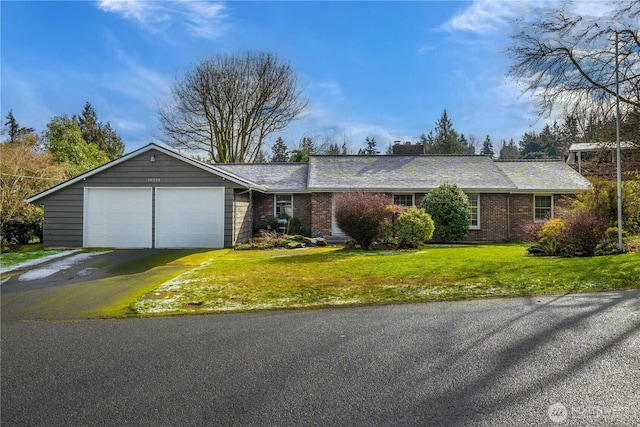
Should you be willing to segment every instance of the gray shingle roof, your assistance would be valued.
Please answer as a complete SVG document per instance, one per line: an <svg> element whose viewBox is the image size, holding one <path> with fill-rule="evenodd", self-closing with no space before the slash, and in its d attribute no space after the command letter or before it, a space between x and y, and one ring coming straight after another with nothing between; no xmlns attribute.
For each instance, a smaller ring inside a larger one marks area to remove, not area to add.
<svg viewBox="0 0 640 427"><path fill-rule="evenodd" d="M469 192L574 192L589 189L589 182L567 165L559 161L527 161L497 162L486 156L446 156L311 156L309 163L241 164L215 164L216 168L251 182L257 183L266 188L268 192L336 192L352 190L404 192L426 192L445 183L455 184L463 190Z"/></svg>
<svg viewBox="0 0 640 427"><path fill-rule="evenodd" d="M496 162L495 164L514 184L518 191L553 192L574 192L588 189L590 185L589 181L569 166L562 162L558 161L547 162L523 161L515 161L513 162Z"/></svg>
<svg viewBox="0 0 640 427"><path fill-rule="evenodd" d="M307 192L308 163L266 163L264 164L216 164L211 166L249 181L258 183L266 188L268 192Z"/></svg>
<svg viewBox="0 0 640 427"><path fill-rule="evenodd" d="M445 183L454 184L466 191L477 191L488 190L503 191L516 190L515 185L489 157L476 156L319 156L310 158L308 188L313 191L375 190L390 191L421 191L433 189Z"/></svg>

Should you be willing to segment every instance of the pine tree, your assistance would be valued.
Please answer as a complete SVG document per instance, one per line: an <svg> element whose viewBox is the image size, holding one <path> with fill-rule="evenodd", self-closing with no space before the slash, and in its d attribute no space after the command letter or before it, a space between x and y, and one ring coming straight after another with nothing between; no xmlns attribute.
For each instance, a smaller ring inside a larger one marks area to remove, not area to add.
<svg viewBox="0 0 640 427"><path fill-rule="evenodd" d="M366 155L370 156L379 154L378 153L376 147L377 143L375 140L375 138L371 138L371 140L368 136L365 141L367 145L367 147L359 150L358 155Z"/></svg>
<svg viewBox="0 0 640 427"><path fill-rule="evenodd" d="M303 137L300 143L300 145L299 150L303 152L307 155L307 157L311 155L316 154L317 148L312 138L310 137Z"/></svg>
<svg viewBox="0 0 640 427"><path fill-rule="evenodd" d="M100 150L106 153L110 160L114 160L122 156L124 152L124 145L120 137L112 128L109 122L104 125L98 121L97 114L91 104L87 101L80 116L74 116L73 118L78 124L82 132L83 139L89 144L94 144Z"/></svg>
<svg viewBox="0 0 640 427"><path fill-rule="evenodd" d="M467 140L464 134L462 133L459 138L458 140L460 144L463 148L463 154L468 155L475 155L475 147L472 142Z"/></svg>
<svg viewBox="0 0 640 427"><path fill-rule="evenodd" d="M287 152L287 147L282 138L278 137L271 149L272 153L271 162L289 162L289 156Z"/></svg>
<svg viewBox="0 0 640 427"><path fill-rule="evenodd" d="M491 139L489 135L487 135L483 143L482 150L481 148L480 154L484 156L494 157L495 153Z"/></svg>
<svg viewBox="0 0 640 427"><path fill-rule="evenodd" d="M340 149L337 143L331 143L328 148L326 154L329 155L340 155Z"/></svg>
<svg viewBox="0 0 640 427"><path fill-rule="evenodd" d="M7 121L3 125L9 127L7 131L9 136L9 142L12 143L17 142L23 137L34 132L34 129L32 128L21 127L18 123L13 114L11 109L6 116Z"/></svg>
<svg viewBox="0 0 640 427"><path fill-rule="evenodd" d="M458 138L458 135L454 128L452 123L448 116L446 109L445 109L440 119L436 122L435 135L431 132L428 135L423 142L426 154L463 154L465 150ZM421 134L421 141L423 140L422 136L425 134Z"/></svg>
<svg viewBox="0 0 640 427"><path fill-rule="evenodd" d="M518 148L512 138L508 144L503 139L500 151L500 160L508 160L517 159L519 154Z"/></svg>

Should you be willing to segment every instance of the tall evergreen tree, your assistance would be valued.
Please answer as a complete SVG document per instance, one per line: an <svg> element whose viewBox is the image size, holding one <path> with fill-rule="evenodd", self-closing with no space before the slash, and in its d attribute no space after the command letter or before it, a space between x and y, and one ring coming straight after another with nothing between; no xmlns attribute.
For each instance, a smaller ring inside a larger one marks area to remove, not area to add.
<svg viewBox="0 0 640 427"><path fill-rule="evenodd" d="M495 152L491 139L489 135L487 135L483 143L483 145L481 149L480 154L484 156L488 156L493 158L495 156Z"/></svg>
<svg viewBox="0 0 640 427"><path fill-rule="evenodd" d="M340 155L340 148L337 143L330 143L326 153L328 155Z"/></svg>
<svg viewBox="0 0 640 427"><path fill-rule="evenodd" d="M376 147L377 143L374 138L372 138L366 137L365 141L367 145L367 147L359 150L358 155L370 155L368 156L376 155L378 154L377 149Z"/></svg>
<svg viewBox="0 0 640 427"><path fill-rule="evenodd" d="M272 153L271 162L289 162L289 156L287 152L287 147L282 138L278 137L271 149Z"/></svg>
<svg viewBox="0 0 640 427"><path fill-rule="evenodd" d="M6 116L7 122L4 123L4 126L6 126L9 137L8 141L11 143L18 142L23 137L34 132L34 128L30 128L22 127L19 125L12 112L11 109Z"/></svg>
<svg viewBox="0 0 640 427"><path fill-rule="evenodd" d="M74 116L73 118L78 124L82 132L83 139L89 144L94 144L100 150L106 153L110 160L114 160L122 156L124 152L124 145L120 137L112 128L109 122L103 124L98 121L97 114L91 103L87 101L80 116Z"/></svg>
<svg viewBox="0 0 640 427"><path fill-rule="evenodd" d="M425 139L426 145L424 145L426 154L463 154L465 150L463 146L460 142L457 133L453 127L453 125L447 114L447 110L445 109L441 117L436 122L434 133L430 132L428 136ZM421 134L421 141L423 139Z"/></svg>
<svg viewBox="0 0 640 427"><path fill-rule="evenodd" d="M547 124L543 129L538 136L539 144L543 153L545 158L555 158L559 157L558 149L556 145L557 143L557 139L555 135L551 126Z"/></svg>
<svg viewBox="0 0 640 427"><path fill-rule="evenodd" d="M510 139L508 145L504 139L502 143L499 155L501 160L508 160L517 159L519 156L519 151L513 139Z"/></svg>
<svg viewBox="0 0 640 427"><path fill-rule="evenodd" d="M459 138L459 142L462 146L464 150L462 154L469 155L475 155L475 147L473 143L467 139L463 133L461 133Z"/></svg>

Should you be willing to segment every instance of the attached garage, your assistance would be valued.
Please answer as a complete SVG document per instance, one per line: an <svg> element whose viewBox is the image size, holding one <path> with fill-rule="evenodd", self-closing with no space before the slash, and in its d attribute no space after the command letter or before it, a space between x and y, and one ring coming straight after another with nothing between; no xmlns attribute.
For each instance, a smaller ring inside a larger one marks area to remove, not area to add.
<svg viewBox="0 0 640 427"><path fill-rule="evenodd" d="M230 247L239 241L246 241L252 234L251 195L252 190L264 192L265 188L218 167L200 162L155 144L151 144L30 198L27 202L42 204L44 208L44 247L172 248L215 248Z"/></svg>

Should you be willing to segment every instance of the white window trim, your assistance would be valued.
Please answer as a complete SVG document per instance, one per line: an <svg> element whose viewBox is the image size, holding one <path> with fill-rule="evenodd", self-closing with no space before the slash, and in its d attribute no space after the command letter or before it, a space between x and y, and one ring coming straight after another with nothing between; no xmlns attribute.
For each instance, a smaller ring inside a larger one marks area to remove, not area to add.
<svg viewBox="0 0 640 427"><path fill-rule="evenodd" d="M288 193L284 194L274 194L273 201L273 216L277 218L278 217L277 212L277 197L280 196L290 196L291 200L291 215L293 218L294 208L294 198L292 193Z"/></svg>
<svg viewBox="0 0 640 427"><path fill-rule="evenodd" d="M481 197L480 193L471 193L466 195L468 196L475 195L477 196L477 218L476 216L477 221L477 225L473 226L469 223L468 229L473 230L480 230L481 218Z"/></svg>
<svg viewBox="0 0 640 427"><path fill-rule="evenodd" d="M555 199L554 194L545 193L541 193L539 194L534 194L533 197L533 212L532 210L533 221L537 223L541 223L547 220L548 219L553 219L555 216L555 210L554 201ZM546 197L544 196L551 197L551 216L548 218L540 219L536 218L536 197Z"/></svg>
<svg viewBox="0 0 640 427"><path fill-rule="evenodd" d="M395 198L395 196L406 196L410 195L412 199L411 205L408 207L411 207L416 206L415 201L415 193L393 193L391 198Z"/></svg>

